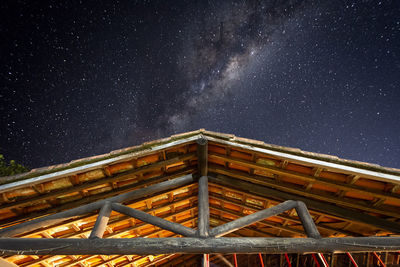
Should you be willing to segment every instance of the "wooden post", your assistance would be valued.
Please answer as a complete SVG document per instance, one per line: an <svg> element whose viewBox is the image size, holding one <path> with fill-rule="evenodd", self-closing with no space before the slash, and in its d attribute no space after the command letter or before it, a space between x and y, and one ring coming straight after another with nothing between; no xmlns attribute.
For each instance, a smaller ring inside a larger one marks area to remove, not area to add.
<svg viewBox="0 0 400 267"><path fill-rule="evenodd" d="M98 201L78 207L58 213L46 216L13 226L5 228L0 230L0 237L10 237L15 235L24 233L43 227L52 225L66 220L70 218L74 218L91 212L100 209L107 201L112 203L115 202L122 202L130 200L134 200L143 197L163 191L171 189L194 182L193 174L189 174L179 178L177 178L156 184L130 192L106 199Z"/></svg>
<svg viewBox="0 0 400 267"><path fill-rule="evenodd" d="M305 204L301 201L297 201L296 211L302 223L304 229L308 237L315 238L321 238L321 236L309 212Z"/></svg>
<svg viewBox="0 0 400 267"><path fill-rule="evenodd" d="M264 219L281 213L296 207L297 203L296 201L288 200L273 207L259 211L255 213L246 216L216 227L210 230L210 235L216 237L221 236L239 229L252 224L256 222Z"/></svg>
<svg viewBox="0 0 400 267"><path fill-rule="evenodd" d="M198 233L199 237L203 237L204 238L209 236L209 205L208 184L208 180L207 176L202 176L199 178L198 197Z"/></svg>
<svg viewBox="0 0 400 267"><path fill-rule="evenodd" d="M338 251L359 252L372 251L376 250L381 251L400 251L400 237L360 237L338 238L323 238L319 239L307 238L247 238L243 237L237 238L233 237L207 238L142 238L138 237L136 238L98 238L92 239L68 238L0 238L0 255L15 255L19 254L32 255L144 255L167 254L199 254L222 253L256 254L260 253L269 254L294 253L313 253Z"/></svg>
<svg viewBox="0 0 400 267"><path fill-rule="evenodd" d="M198 169L201 176L198 182L198 236L202 238L207 238L209 235L209 205L208 182L208 176L207 178L208 170L208 142L206 138L201 138L197 140ZM209 263L209 255L203 253L203 267L208 267Z"/></svg>
<svg viewBox="0 0 400 267"><path fill-rule="evenodd" d="M117 203L112 203L112 209L123 214L127 215L148 223L173 232L185 236L193 237L196 236L196 230L187 227L180 224L169 221L149 214L142 211L125 206Z"/></svg>
<svg viewBox="0 0 400 267"><path fill-rule="evenodd" d="M200 175L201 176L207 176L208 172L208 140L203 137L204 138L199 138L197 141L197 149L198 163L198 167Z"/></svg>
<svg viewBox="0 0 400 267"><path fill-rule="evenodd" d="M101 208L98 216L96 220L95 224L89 237L90 238L102 238L109 220L110 215L112 210L111 211L111 206L110 202L106 202L102 208Z"/></svg>

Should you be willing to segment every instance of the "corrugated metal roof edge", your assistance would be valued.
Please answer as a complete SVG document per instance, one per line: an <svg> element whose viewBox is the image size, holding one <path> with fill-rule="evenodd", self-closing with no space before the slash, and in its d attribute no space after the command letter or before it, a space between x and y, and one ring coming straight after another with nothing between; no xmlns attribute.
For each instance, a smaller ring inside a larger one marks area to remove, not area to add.
<svg viewBox="0 0 400 267"><path fill-rule="evenodd" d="M300 149L270 144L255 140L234 136L236 135L215 132L202 129L174 135L169 137L147 142L140 145L111 151L110 153L74 160L68 163L33 169L26 173L5 177L0 177L0 187L5 184L49 174L67 170L68 169L79 167L108 159L116 159L120 156L132 153L137 153L143 151L148 151L154 147L169 143L178 140L189 138L196 135L201 134L223 140L238 144L281 152L297 156L324 161L367 170L400 176L400 169L385 167L376 164L344 159L334 156L304 151Z"/></svg>
<svg viewBox="0 0 400 267"><path fill-rule="evenodd" d="M28 172L15 175L11 176L0 177L0 185L22 180L36 177L69 169L86 165L101 161L103 160L116 158L120 156L132 153L143 151L147 151L153 147L169 143L174 141L183 139L188 138L192 136L198 135L203 130L198 130L189 132L173 135L169 137L147 142L140 145L115 150L105 154L99 155L73 160L68 163L59 164L43 167L33 169Z"/></svg>

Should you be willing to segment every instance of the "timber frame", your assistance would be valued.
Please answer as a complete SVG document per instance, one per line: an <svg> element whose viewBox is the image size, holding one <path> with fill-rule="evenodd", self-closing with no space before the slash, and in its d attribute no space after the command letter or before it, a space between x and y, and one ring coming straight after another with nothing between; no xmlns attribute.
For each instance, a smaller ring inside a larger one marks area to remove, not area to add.
<svg viewBox="0 0 400 267"><path fill-rule="evenodd" d="M24 266L59 261L61 266L70 266L100 258L100 263L113 266L119 262L132 262L136 265L143 265L155 262L164 263L178 258L174 254L205 254L204 259L216 253L221 262L227 261L221 254L240 253L252 254L317 253L321 264L325 265L322 253L400 251L400 220L400 171L369 164L342 160L329 156L269 145L256 141L200 130L195 132L157 142L148 149L133 149L134 152L115 153L114 157L97 158L93 161L78 166L27 178L11 177L0 188L3 201L0 205L0 254L10 261ZM54 181L68 182L73 185L64 187L57 185L55 189L48 189ZM17 196L29 188L37 193ZM56 255L67 255L60 260ZM98 256L119 254L123 256Z"/></svg>

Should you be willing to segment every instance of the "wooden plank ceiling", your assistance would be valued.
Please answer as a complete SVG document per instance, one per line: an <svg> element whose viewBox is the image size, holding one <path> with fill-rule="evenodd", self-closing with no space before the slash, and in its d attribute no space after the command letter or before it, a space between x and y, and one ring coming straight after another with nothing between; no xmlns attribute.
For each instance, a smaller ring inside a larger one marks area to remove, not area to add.
<svg viewBox="0 0 400 267"><path fill-rule="evenodd" d="M331 158L325 155L306 153L300 155L304 160L294 160L267 153L261 149L266 144L237 137L200 130L149 143L137 148L124 150L122 160L121 153L114 152L95 158L80 160L84 163L77 169L75 163L63 165L61 169L56 166L32 171L29 177L20 177L21 181L12 181L19 177L7 178L7 183L0 186L0 227L2 228L113 196L197 171L196 138L201 135L208 139L209 198L210 208L210 224L214 227L277 204L289 199L303 200L307 205L320 233L324 237L363 236L387 236L400 234L400 170ZM125 255L105 256L101 255L89 256L40 256L14 255L4 259L19 266L140 266L177 264L196 260L193 255L151 255L145 256ZM197 228L197 183L123 204L192 228ZM295 209L232 232L229 236L272 237L306 237ZM103 238L171 237L175 234L113 211ZM23 234L18 237L47 238L88 238L98 213L91 213L80 217ZM307 159L331 162L344 167L342 171L308 162ZM299 150L270 146L266 148L290 155L299 155ZM377 177L363 176L364 171L356 172L347 170L349 166L357 169L375 172ZM398 177L392 181L380 173ZM92 164L106 159L106 164ZM74 167L74 172L67 172Z"/></svg>

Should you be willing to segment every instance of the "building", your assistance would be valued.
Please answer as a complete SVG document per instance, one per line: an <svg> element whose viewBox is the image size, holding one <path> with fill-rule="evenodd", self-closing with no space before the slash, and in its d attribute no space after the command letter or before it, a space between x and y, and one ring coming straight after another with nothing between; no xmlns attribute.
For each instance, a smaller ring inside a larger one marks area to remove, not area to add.
<svg viewBox="0 0 400 267"><path fill-rule="evenodd" d="M361 162L350 161L327 155L322 155L204 130L198 130L89 158L82 159L59 165L37 169L21 175L0 178L0 254L4 261L21 266L195 266L199 264L226 266L245 265L291 266L366 266L398 264L400 247L400 170Z"/></svg>

